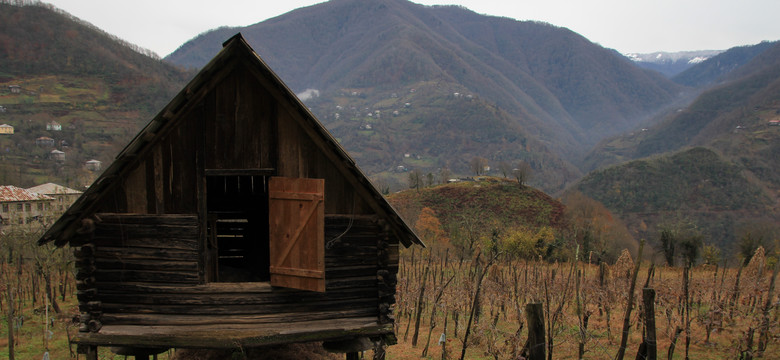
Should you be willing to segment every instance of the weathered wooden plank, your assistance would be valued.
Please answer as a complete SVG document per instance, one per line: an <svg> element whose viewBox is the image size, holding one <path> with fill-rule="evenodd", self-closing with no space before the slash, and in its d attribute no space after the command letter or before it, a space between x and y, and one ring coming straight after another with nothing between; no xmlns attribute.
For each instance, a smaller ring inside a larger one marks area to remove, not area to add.
<svg viewBox="0 0 780 360"><path fill-rule="evenodd" d="M147 213L146 170L146 165L142 163L130 172L127 176L123 178L123 187L116 189L122 192L124 198L127 205L127 211L135 213Z"/></svg>
<svg viewBox="0 0 780 360"><path fill-rule="evenodd" d="M155 168L155 153L159 151L159 146L149 146L149 153L144 158L143 165L145 169L145 176L146 200L147 208L145 209L145 213L150 214L157 214L156 207L155 179L157 175Z"/></svg>
<svg viewBox="0 0 780 360"><path fill-rule="evenodd" d="M135 324L152 326L161 325L210 325L233 324L247 324L292 323L296 322L335 319L344 319L354 317L377 316L377 309L360 308L348 310L294 313L282 313L258 315L220 315L214 316L192 315L137 314L112 313L103 315L101 319L103 323L108 325Z"/></svg>
<svg viewBox="0 0 780 360"><path fill-rule="evenodd" d="M176 127L176 136L171 138L170 145L171 158L170 162L169 179L171 181L168 185L172 194L170 208L172 213L197 213L198 207L197 197L198 193L197 181L193 181L193 177L197 174L197 157L203 150L197 146L199 139L203 138L202 129L198 125L199 121L193 121L192 117L203 110L201 106L196 106L182 122L189 125Z"/></svg>
<svg viewBox="0 0 780 360"><path fill-rule="evenodd" d="M377 291L375 287L370 287L365 287L338 289L330 290L327 294L311 292L283 293L272 292L259 294L255 293L225 293L221 294L209 293L194 294L188 293L177 293L173 292L167 293L125 292L101 289L100 294L101 300L107 303L124 304L132 303L139 304L182 305L218 305L222 306L235 305L255 305L284 304L288 305L306 303L315 303L323 301L329 301L351 299L362 299L376 300Z"/></svg>
<svg viewBox="0 0 780 360"><path fill-rule="evenodd" d="M98 246L94 256L96 260L100 259L109 260L113 259L120 260L137 260L146 259L194 261L197 261L199 256L196 251L175 249L155 248L119 247L104 247Z"/></svg>
<svg viewBox="0 0 780 360"><path fill-rule="evenodd" d="M148 248L160 248L186 250L198 252L198 243L197 238L174 238L168 237L164 238L156 237L140 237L128 238L113 236L106 236L102 234L93 238L94 243L100 247L125 247Z"/></svg>
<svg viewBox="0 0 780 360"><path fill-rule="evenodd" d="M311 312L356 310L361 308L367 312L377 307L377 298L359 298L328 300L290 304L280 303L264 304L260 305L248 304L215 305L207 304L186 305L180 304L173 305L161 304L115 303L108 303L101 297L103 314L110 314L118 313L127 314L153 314L176 315L200 315L209 316L222 315L226 316L235 315L270 315L307 313Z"/></svg>
<svg viewBox="0 0 780 360"><path fill-rule="evenodd" d="M165 283L179 283L198 284L198 274L194 272L151 271L137 270L117 270L99 269L93 274L97 282L142 282Z"/></svg>
<svg viewBox="0 0 780 360"><path fill-rule="evenodd" d="M202 348L227 349L244 348L298 342L347 339L355 337L393 336L393 326L377 324L375 317L356 317L347 319L307 321L288 323L281 328L276 323L264 324L227 324L167 326L104 325L100 333L78 333L74 339L75 343L92 345L133 346L140 345L181 348Z"/></svg>
<svg viewBox="0 0 780 360"><path fill-rule="evenodd" d="M153 178L154 200L155 211L150 213L158 214L162 214L166 212L165 205L164 179L165 171L163 164L163 159L162 146L167 139L163 138L160 143L156 144L152 153L152 160L154 172Z"/></svg>
<svg viewBox="0 0 780 360"><path fill-rule="evenodd" d="M99 237L154 237L163 238L167 237L178 238L196 238L198 229L197 226L178 226L162 225L140 224L124 224L98 223L96 226L95 235Z"/></svg>
<svg viewBox="0 0 780 360"><path fill-rule="evenodd" d="M198 262L193 260L191 261L172 261L153 259L155 260L133 259L122 259L121 261L113 260L99 259L95 262L96 267L102 270L120 270L124 269L129 270L147 270L156 271L163 268L165 271L188 272L197 273L198 267Z"/></svg>
<svg viewBox="0 0 780 360"><path fill-rule="evenodd" d="M379 268L375 264L371 266L352 266L336 268L326 269L326 279L333 279L350 277L361 276L369 276L371 275L376 276L377 270Z"/></svg>
<svg viewBox="0 0 780 360"><path fill-rule="evenodd" d="M275 175L276 170L272 168L246 168L242 169L205 169L205 175L208 176L270 176Z"/></svg>
<svg viewBox="0 0 780 360"><path fill-rule="evenodd" d="M212 283L193 286L177 284L155 284L126 282L122 283L104 282L95 285L100 289L101 293L118 294L134 293L141 294L178 294L182 296L197 296L213 294L214 296L237 294L253 297L272 293L279 297L292 297L323 296L321 293L301 291L292 289L271 287L269 283ZM328 279L326 295L341 289L350 289L371 288L376 286L376 273L368 276L358 277L347 277L336 279Z"/></svg>
<svg viewBox="0 0 780 360"><path fill-rule="evenodd" d="M113 224L129 224L152 225L165 225L196 226L198 218L197 214L152 214L132 213L128 214L122 213L98 213L97 215L100 220L100 223Z"/></svg>
<svg viewBox="0 0 780 360"><path fill-rule="evenodd" d="M208 274L215 273L214 264L211 258L211 253L206 249L207 239L207 232L209 217L204 214L208 214L207 191L205 171L206 165L206 139L208 135L205 130L206 126L207 118L215 118L214 111L215 96L213 90L209 95L205 97L202 103L198 106L193 127L198 134L195 148L196 154L195 158L196 192L196 202L197 212L204 215L199 218L198 252L201 256L200 257L198 273L201 283L208 281Z"/></svg>
<svg viewBox="0 0 780 360"><path fill-rule="evenodd" d="M352 257L367 257L376 258L377 250L376 246L367 246L357 245L353 246L348 242L341 242L345 239L335 239L327 240L326 238L326 244L330 244L330 248L326 250L326 259L329 258L335 260Z"/></svg>
<svg viewBox="0 0 780 360"><path fill-rule="evenodd" d="M348 257L331 257L325 259L325 263L326 269L331 268L342 266L357 266L364 265L368 266L376 264L376 259L372 257L366 256L352 256Z"/></svg>

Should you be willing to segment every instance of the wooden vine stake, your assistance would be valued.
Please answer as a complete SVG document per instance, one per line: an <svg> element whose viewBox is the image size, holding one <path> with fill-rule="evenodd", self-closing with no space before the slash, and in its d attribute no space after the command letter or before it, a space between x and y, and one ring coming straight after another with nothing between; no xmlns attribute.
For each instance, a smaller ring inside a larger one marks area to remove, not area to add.
<svg viewBox="0 0 780 360"><path fill-rule="evenodd" d="M526 306L526 311L528 327L528 338L523 352L527 352L527 359L532 360L542 360L546 359L545 329L543 307L541 303L528 303Z"/></svg>
<svg viewBox="0 0 780 360"><path fill-rule="evenodd" d="M637 277L641 262L643 249L645 242L642 238L639 248L635 266L633 272L628 295L628 300L625 313L623 324L621 342L615 360L623 360L625 354L628 338L630 326L630 318L634 300L634 293Z"/></svg>
<svg viewBox="0 0 780 360"><path fill-rule="evenodd" d="M485 275L493 264L500 254L495 254L493 258L489 260L482 271L478 274L478 278L476 282L476 288L472 302L471 307L470 314L465 331L463 342L462 350L460 358L461 360L465 359L465 356L468 345L468 339L471 331L471 327L473 323L477 309L481 288L482 282ZM479 268L475 266L475 271L479 273ZM477 256L477 263L479 258L479 253Z"/></svg>
<svg viewBox="0 0 780 360"><path fill-rule="evenodd" d="M645 320L644 323L643 340L637 359L656 360L657 358L657 344L656 339L655 316L654 310L655 290L651 288L643 288L643 305L645 313L644 316Z"/></svg>
<svg viewBox="0 0 780 360"><path fill-rule="evenodd" d="M769 329L770 325L769 316L770 309L772 308L772 302L774 298L774 289L778 272L780 269L780 264L775 263L773 273L771 278L766 301L762 313L762 318L759 330L759 340L757 352L757 357L761 357L766 349L769 341Z"/></svg>

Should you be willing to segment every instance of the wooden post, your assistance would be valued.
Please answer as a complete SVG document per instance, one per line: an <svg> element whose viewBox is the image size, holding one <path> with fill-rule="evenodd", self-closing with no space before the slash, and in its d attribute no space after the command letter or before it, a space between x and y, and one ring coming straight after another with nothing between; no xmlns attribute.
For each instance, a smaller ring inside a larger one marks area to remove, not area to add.
<svg viewBox="0 0 780 360"><path fill-rule="evenodd" d="M12 288L10 281L6 289L8 302L7 300L7 318L8 340L8 348L9 360L15 360L14 337L14 329L13 325L14 321L14 302Z"/></svg>
<svg viewBox="0 0 780 360"><path fill-rule="evenodd" d="M602 288L604 287L607 275L607 265L606 263L602 261L599 265L598 280L599 278L599 287Z"/></svg>
<svg viewBox="0 0 780 360"><path fill-rule="evenodd" d="M621 342L615 360L623 360L625 353L630 327L630 315L632 310L634 299L634 293L637 277L641 262L643 249L645 242L643 238L640 243L638 254L633 272L628 295L628 299L623 324Z"/></svg>
<svg viewBox="0 0 780 360"><path fill-rule="evenodd" d="M685 354L684 359L689 360L690 334L690 306L689 291L690 271L689 264L686 263L683 272L684 312L685 340Z"/></svg>
<svg viewBox="0 0 780 360"><path fill-rule="evenodd" d="M772 306L772 302L774 298L774 291L776 279L780 270L780 264L775 263L773 273L771 278L767 298L762 313L762 318L759 330L759 339L757 353L757 357L762 357L769 343L769 312Z"/></svg>
<svg viewBox="0 0 780 360"><path fill-rule="evenodd" d="M98 360L98 347L96 346L88 346L86 354L86 360Z"/></svg>
<svg viewBox="0 0 780 360"><path fill-rule="evenodd" d="M417 303L416 308L415 315L416 313L415 320L414 331L412 339L412 346L416 348L418 339L420 322L423 309L422 309L424 297L425 293L426 283L428 276L430 261L429 263L425 268L422 281Z"/></svg>
<svg viewBox="0 0 780 360"><path fill-rule="evenodd" d="M546 359L545 352L546 348L545 343L544 317L543 308L541 303L530 303L526 305L526 309L528 328L528 339L526 345L528 352L528 360L542 360Z"/></svg>
<svg viewBox="0 0 780 360"><path fill-rule="evenodd" d="M645 312L645 337L642 342L646 344L646 360L656 360L657 358L656 332L655 325L654 302L655 296L655 290L651 288L643 288L643 304Z"/></svg>

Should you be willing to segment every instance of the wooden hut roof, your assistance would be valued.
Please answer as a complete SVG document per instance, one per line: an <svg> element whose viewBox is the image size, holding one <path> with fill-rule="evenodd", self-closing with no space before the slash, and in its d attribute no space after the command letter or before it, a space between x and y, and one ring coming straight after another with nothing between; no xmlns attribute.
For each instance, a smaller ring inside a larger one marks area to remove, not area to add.
<svg viewBox="0 0 780 360"><path fill-rule="evenodd" d="M319 150L327 153L339 161L334 161L342 174L378 215L386 220L401 243L408 247L414 244L424 245L414 231L409 227L358 167L355 162L309 110L259 56L239 33L226 41L223 45L223 49L172 99L120 153L112 163L103 173L38 241L40 245L53 241L58 246L63 246L74 236L82 225L82 220L94 214L99 201L136 162L138 157L150 148L166 130L173 126L180 114L202 99L205 94L216 85L224 74L222 68L239 61L248 66L272 88L268 89L278 102L292 111L299 113L304 121L301 125L312 138L318 138Z"/></svg>

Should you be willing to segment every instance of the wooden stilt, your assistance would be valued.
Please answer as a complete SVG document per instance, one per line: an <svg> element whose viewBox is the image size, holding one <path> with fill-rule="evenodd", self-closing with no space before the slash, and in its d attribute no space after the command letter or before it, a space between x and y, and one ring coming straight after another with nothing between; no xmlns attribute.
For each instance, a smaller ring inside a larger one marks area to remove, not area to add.
<svg viewBox="0 0 780 360"><path fill-rule="evenodd" d="M86 355L86 360L98 360L98 347L96 346L88 346L87 352Z"/></svg>

